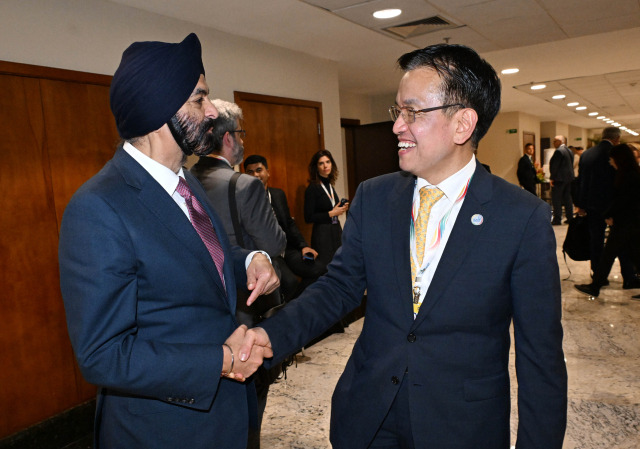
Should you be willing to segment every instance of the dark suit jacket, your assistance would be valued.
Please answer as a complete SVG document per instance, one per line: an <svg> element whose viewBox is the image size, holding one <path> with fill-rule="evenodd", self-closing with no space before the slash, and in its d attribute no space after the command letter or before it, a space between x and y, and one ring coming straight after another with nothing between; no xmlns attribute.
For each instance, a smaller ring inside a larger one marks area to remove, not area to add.
<svg viewBox="0 0 640 449"><path fill-rule="evenodd" d="M526 190L536 195L536 186L537 180L535 167L532 161L529 156L525 154L520 159L518 163L517 174L518 179L521 186Z"/></svg>
<svg viewBox="0 0 640 449"><path fill-rule="evenodd" d="M238 179L236 186L236 200L240 223L243 233L244 248L265 251L272 257L279 255L284 249L286 245L286 237L275 218L265 192L264 186L260 180L247 174L242 174ZM211 203L217 211L232 244L237 244L229 207L228 192L229 182L235 171L224 161L210 157L201 157L197 163L189 170L201 182Z"/></svg>
<svg viewBox="0 0 640 449"><path fill-rule="evenodd" d="M613 196L613 185L615 174L615 169L609 164L609 153L614 144L607 140L602 140L599 144L584 151L579 161L579 170L577 195L573 202L578 206L583 209L603 214L610 204Z"/></svg>
<svg viewBox="0 0 640 449"><path fill-rule="evenodd" d="M413 436L416 448L476 448L509 449L510 439L509 330L512 319L515 333L519 415L518 448L561 449L566 424L567 380L562 348L561 295L554 233L549 221L550 207L540 200L478 166L417 319L412 316L409 234L415 178L407 173L393 173L362 182L348 212L342 245L324 276L270 320L261 324L270 336L276 360L292 352L358 305L367 288L367 305L363 328L332 398L331 441L335 449L366 449L391 406L405 372L408 377ZM471 218L479 213L483 218L481 225L474 225Z"/></svg>
<svg viewBox="0 0 640 449"><path fill-rule="evenodd" d="M120 147L111 161L75 193L65 211L60 232L59 255L61 286L70 338L82 373L87 381L99 386L95 431L98 448L245 448L249 413L248 400L255 402L255 394L244 384L220 378L223 358L222 344L237 326L234 316L236 303L235 284L246 285L245 259L249 252L230 245L220 221L210 206L201 185L186 171L185 178L211 219L225 254L224 271L226 294L214 263L204 244L183 211L151 175Z"/></svg>
<svg viewBox="0 0 640 449"><path fill-rule="evenodd" d="M277 188L269 187L268 190L271 196L271 204L275 213L278 223L285 233L287 242L287 249L302 250L302 248L310 246L308 244L302 235L294 219L291 215L286 196L284 191Z"/></svg>
<svg viewBox="0 0 640 449"><path fill-rule="evenodd" d="M569 182L573 181L574 177L573 160L574 156L571 150L564 144L558 147L554 152L550 160L549 166L550 172L550 177L554 182L561 183Z"/></svg>

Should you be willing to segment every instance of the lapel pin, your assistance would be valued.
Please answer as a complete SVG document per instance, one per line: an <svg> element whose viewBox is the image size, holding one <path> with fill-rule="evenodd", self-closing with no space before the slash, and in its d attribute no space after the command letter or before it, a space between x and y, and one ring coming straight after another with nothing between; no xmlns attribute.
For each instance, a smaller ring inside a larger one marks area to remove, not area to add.
<svg viewBox="0 0 640 449"><path fill-rule="evenodd" d="M471 218L471 222L473 225L478 226L482 224L483 222L483 216L480 214L474 214Z"/></svg>

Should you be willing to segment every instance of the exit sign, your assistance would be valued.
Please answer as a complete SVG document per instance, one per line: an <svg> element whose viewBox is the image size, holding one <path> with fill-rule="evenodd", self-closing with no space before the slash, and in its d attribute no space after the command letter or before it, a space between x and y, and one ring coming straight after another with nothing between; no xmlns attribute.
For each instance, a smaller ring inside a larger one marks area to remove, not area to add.
<svg viewBox="0 0 640 449"><path fill-rule="evenodd" d="M507 132L509 134L513 134L517 133L517 129L508 129Z"/></svg>

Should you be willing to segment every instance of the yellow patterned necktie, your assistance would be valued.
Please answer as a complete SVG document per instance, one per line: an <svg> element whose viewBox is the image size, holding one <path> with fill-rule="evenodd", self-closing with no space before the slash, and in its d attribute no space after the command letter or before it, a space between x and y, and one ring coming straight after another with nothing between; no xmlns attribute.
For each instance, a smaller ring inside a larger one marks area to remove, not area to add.
<svg viewBox="0 0 640 449"><path fill-rule="evenodd" d="M414 232L416 247L416 259L421 266L425 250L427 226L431 210L435 203L443 196L443 192L437 188L429 188L425 186L420 189L420 205L417 217L416 216L414 227ZM414 285L414 313L418 312L420 304L418 303L419 297L419 285ZM420 266L415 266L414 258L411 256L411 268L412 282L416 284L416 277Z"/></svg>

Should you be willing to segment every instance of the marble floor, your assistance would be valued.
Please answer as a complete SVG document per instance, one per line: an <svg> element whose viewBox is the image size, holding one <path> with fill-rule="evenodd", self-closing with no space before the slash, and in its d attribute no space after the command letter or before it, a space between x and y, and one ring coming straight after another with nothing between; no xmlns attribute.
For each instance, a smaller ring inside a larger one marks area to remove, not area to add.
<svg viewBox="0 0 640 449"><path fill-rule="evenodd" d="M573 289L574 283L589 283L589 263L585 262L563 261L561 248L567 225L554 227L558 244L558 257L562 282L564 347L569 377L568 425L563 449L640 449L640 301L630 299L632 294L639 294L640 290L623 290L617 262L609 276L610 286L604 288L597 299L591 298ZM272 385L264 418L262 433L262 447L266 449L329 449L330 396L362 327L361 319L347 327L344 334L334 334L305 350L297 365L288 369L287 379ZM512 358L512 398L516 395L517 389ZM517 414L512 412L512 435L517 427Z"/></svg>

